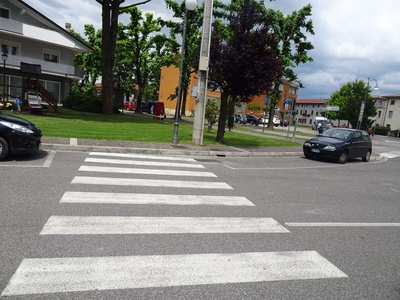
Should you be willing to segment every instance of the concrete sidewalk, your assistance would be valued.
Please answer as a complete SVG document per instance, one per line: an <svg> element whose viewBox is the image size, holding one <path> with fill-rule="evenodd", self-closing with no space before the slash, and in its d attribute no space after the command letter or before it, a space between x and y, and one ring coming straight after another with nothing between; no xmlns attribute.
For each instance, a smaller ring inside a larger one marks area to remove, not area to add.
<svg viewBox="0 0 400 300"><path fill-rule="evenodd" d="M187 145L180 144L176 145L165 143L154 143L127 141L101 140L80 139L70 138L65 138L43 137L40 148L47 151L54 150L70 151L93 152L128 153L153 154L157 154L181 156L181 155L194 156L237 156L241 157L262 156L272 156L303 155L302 149L301 145L285 147L267 147L263 146L245 147L235 147L220 145L205 146Z"/></svg>

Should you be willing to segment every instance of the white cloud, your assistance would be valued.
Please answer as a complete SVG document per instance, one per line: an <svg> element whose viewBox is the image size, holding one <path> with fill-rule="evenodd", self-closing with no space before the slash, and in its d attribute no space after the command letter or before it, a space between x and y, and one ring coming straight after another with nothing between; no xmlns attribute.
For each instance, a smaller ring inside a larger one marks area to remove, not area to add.
<svg viewBox="0 0 400 300"><path fill-rule="evenodd" d="M315 62L300 66L295 70L305 87L299 91L299 98L327 98L343 84L349 81L360 80L367 81L369 77L377 79L379 83L381 96L400 93L400 61L400 39L398 31L400 27L400 19L397 15L400 10L400 0L382 0L378 2L371 0L347 0L337 1L315 0L278 0L270 2L266 0L266 6L281 10L285 15L303 7L309 3L313 6L312 17L316 36L309 37L315 48L310 54ZM85 24L92 24L97 28L101 28L101 6L94 0L26 0L24 1L63 27L66 22L70 22L75 31L82 33ZM163 0L154 0L139 7L146 12L151 12L157 17L168 19L172 18L172 13L167 9ZM131 0L126 0L124 5L138 2ZM119 19L125 21L129 20L126 16Z"/></svg>

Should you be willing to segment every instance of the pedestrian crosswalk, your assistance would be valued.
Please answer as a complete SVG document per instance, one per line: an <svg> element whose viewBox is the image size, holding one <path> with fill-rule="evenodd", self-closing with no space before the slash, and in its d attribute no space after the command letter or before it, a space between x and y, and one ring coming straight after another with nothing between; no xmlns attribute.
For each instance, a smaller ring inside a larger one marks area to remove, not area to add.
<svg viewBox="0 0 400 300"><path fill-rule="evenodd" d="M235 252L233 248L230 253L197 253L161 255L110 256L102 257L71 257L57 256L45 258L27 258L22 261L0 296L5 296L124 289L170 287L194 285L258 282L285 280L345 278L348 276L315 251L249 252ZM223 181L219 181L214 173L206 171L205 167L192 158L115 153L91 152L71 182L69 190L64 193L60 200L63 205L92 205L107 204L131 206L138 205L161 205L197 207L230 207L256 209L255 205L247 197L220 195L221 191L234 191L232 187ZM287 228L272 218L182 216L176 217L144 216L122 216L108 215L105 211L98 215L54 215L49 218L40 232L40 236L53 237L93 235L148 235L191 234L195 235L208 234L291 234ZM184 189L185 194L175 193L134 193L136 187L153 187L160 191L164 188ZM96 186L125 187L122 192L102 192L96 190ZM204 189L216 195L199 195ZM85 187L84 191L75 191L76 187ZM168 176L168 180L159 177Z"/></svg>

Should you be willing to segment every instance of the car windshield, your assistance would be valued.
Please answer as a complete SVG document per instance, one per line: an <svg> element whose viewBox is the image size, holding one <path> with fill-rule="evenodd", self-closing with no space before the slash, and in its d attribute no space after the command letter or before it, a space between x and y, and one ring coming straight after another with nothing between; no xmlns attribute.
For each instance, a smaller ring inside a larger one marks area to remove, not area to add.
<svg viewBox="0 0 400 300"><path fill-rule="evenodd" d="M333 129L330 129L326 130L322 133L318 135L321 136L339 139L345 141L349 140L351 136L351 131L342 129L331 128Z"/></svg>

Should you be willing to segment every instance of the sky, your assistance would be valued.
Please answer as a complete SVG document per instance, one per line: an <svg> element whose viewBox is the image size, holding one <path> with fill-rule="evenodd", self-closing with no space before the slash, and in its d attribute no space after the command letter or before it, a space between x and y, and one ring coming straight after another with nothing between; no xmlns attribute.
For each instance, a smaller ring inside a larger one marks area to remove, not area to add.
<svg viewBox="0 0 400 300"><path fill-rule="evenodd" d="M369 81L371 89L378 83L379 89L371 94L375 96L386 96L400 93L400 0L338 0L334 1L322 0L277 0L272 2L266 1L266 6L281 11L285 14L289 14L311 3L312 8L312 19L314 27L315 36L308 36L315 48L308 53L315 61L297 66L295 71L304 87L298 91L298 99L327 99L344 84L358 80ZM101 29L101 5L94 0L23 0L28 4L63 28L66 21L71 23L74 30L82 34L85 24L93 24L96 29ZM152 13L157 17L165 19L172 19L172 12L167 9L163 0L152 0L148 3L140 6L142 11ZM124 4L133 4L142 0L126 0ZM120 17L119 21L125 23L129 21L127 17Z"/></svg>

